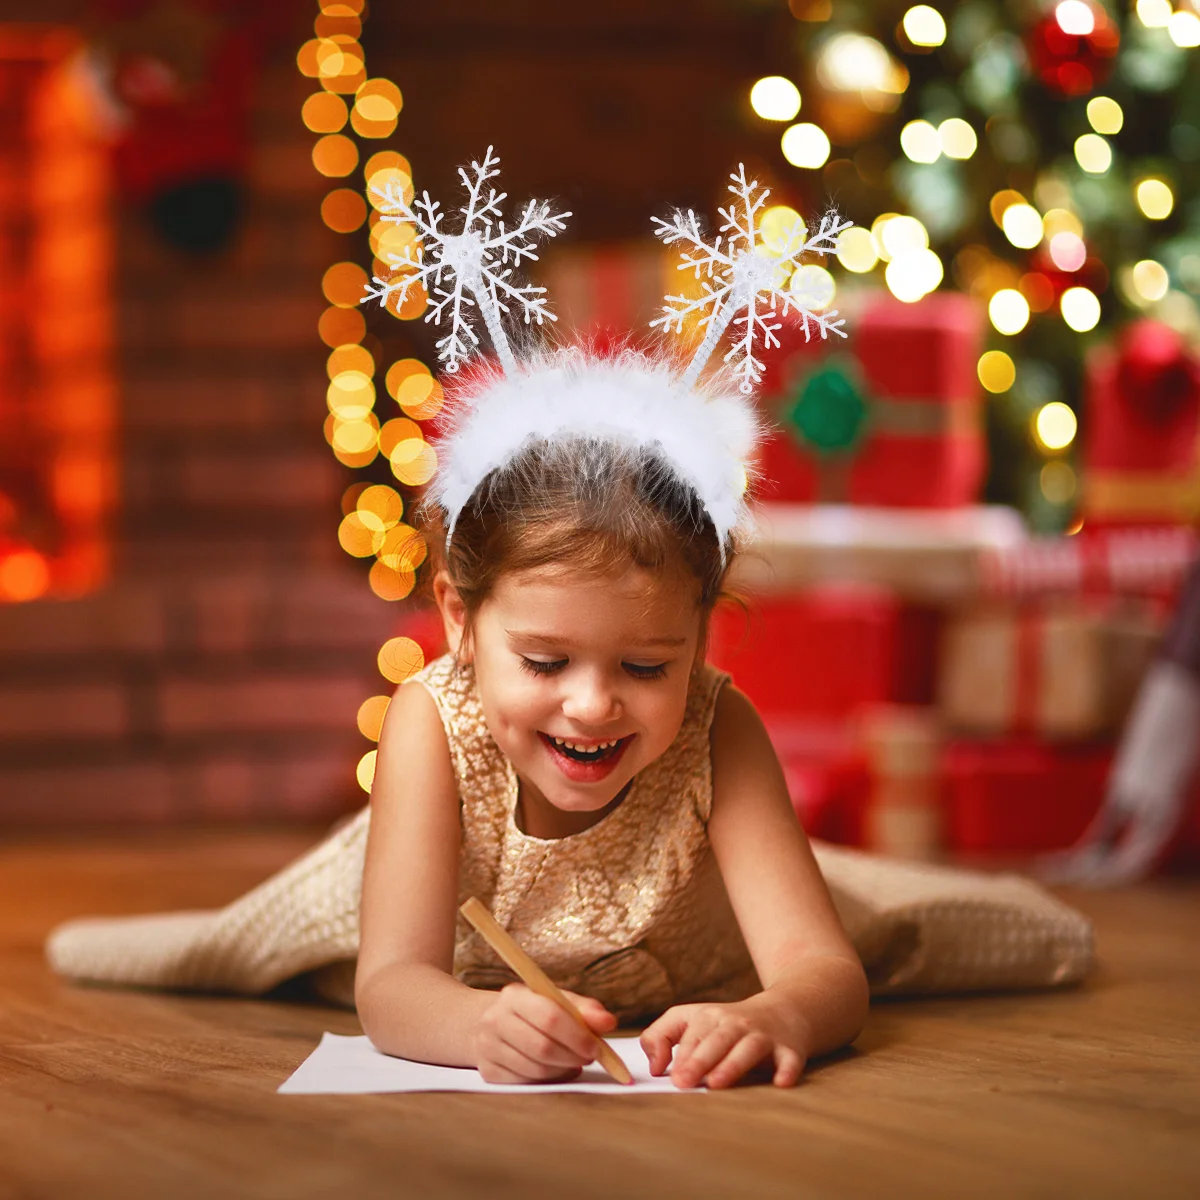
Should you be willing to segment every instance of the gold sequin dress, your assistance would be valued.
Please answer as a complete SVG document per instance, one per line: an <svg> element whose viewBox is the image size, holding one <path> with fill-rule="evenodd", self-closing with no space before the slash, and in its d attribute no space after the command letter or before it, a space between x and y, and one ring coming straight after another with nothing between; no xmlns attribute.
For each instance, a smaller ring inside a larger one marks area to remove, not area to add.
<svg viewBox="0 0 1200 1200"><path fill-rule="evenodd" d="M694 674L681 731L668 750L635 778L623 801L592 828L564 838L547 840L525 835L517 825L518 778L486 728L472 669L444 656L413 678L434 697L446 731L461 803L460 901L475 894L559 986L593 996L622 1017L658 1012L676 1002L742 999L760 986L721 879L706 832L712 803L710 731L717 695L728 677L706 665ZM477 933L459 917L453 974L472 987L500 987L515 977Z"/></svg>

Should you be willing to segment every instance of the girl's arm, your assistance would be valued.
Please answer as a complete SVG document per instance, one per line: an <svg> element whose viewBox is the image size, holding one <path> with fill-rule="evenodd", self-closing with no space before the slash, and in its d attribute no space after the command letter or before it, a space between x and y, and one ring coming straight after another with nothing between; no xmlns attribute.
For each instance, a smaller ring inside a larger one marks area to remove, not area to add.
<svg viewBox="0 0 1200 1200"><path fill-rule="evenodd" d="M679 1086L727 1086L766 1059L775 1058L775 1082L783 1087L796 1083L808 1058L846 1046L864 1027L868 1004L868 985L862 965L843 929L804 832L793 811L779 762L756 710L742 693L727 685L719 696L712 729L713 805L708 831L726 888L764 991L736 1004L681 1005L669 1010L642 1035L655 1074L662 1074L677 1043L671 1074Z"/></svg>
<svg viewBox="0 0 1200 1200"><path fill-rule="evenodd" d="M365 1034L384 1053L440 1064L477 1067L490 1083L526 1082L563 1077L595 1058L595 1043L552 1002L516 984L498 993L469 988L452 977L461 835L458 794L445 733L435 703L423 685L400 686L389 707L381 733L366 854L360 914L360 946L356 979L356 1005ZM598 1002L577 998L578 1007L597 1032L606 1032L615 1022Z"/></svg>

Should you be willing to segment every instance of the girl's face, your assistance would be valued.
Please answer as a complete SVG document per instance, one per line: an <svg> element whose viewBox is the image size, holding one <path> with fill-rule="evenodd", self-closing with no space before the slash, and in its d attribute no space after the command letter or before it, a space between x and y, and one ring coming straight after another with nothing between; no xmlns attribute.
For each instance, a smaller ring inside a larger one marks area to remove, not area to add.
<svg viewBox="0 0 1200 1200"><path fill-rule="evenodd" d="M612 576L583 575L566 568L548 568L504 576L476 615L470 648L487 727L521 779L522 810L527 832L554 837L588 827L637 774L669 748L681 726L703 626L695 586L633 567Z"/></svg>

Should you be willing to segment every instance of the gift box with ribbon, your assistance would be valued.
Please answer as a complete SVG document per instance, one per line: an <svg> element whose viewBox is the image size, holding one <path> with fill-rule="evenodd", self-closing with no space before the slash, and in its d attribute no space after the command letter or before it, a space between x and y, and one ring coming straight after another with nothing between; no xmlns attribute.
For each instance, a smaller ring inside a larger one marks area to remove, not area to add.
<svg viewBox="0 0 1200 1200"><path fill-rule="evenodd" d="M766 414L776 427L763 448L761 497L766 501L845 502L868 505L950 508L972 503L978 496L986 461L980 392L976 371L982 335L981 315L974 301L962 294L937 292L909 305L882 294L864 302L849 340L806 342L801 327L787 324L780 331L782 348L770 358L762 392Z"/></svg>
<svg viewBox="0 0 1200 1200"><path fill-rule="evenodd" d="M1034 731L1052 738L1087 738L1117 729L1124 717L1159 637L1161 623L1151 608L1134 603L1096 606L1065 599L1058 604L985 607L956 614L944 627L939 670L939 700L946 725L970 733L994 735Z"/></svg>
<svg viewBox="0 0 1200 1200"><path fill-rule="evenodd" d="M1189 351L1182 337L1167 325L1148 319L1135 322L1124 330L1116 345L1101 348L1088 359L1086 440L1084 445L1083 512L1087 525L1185 524L1200 518L1200 357Z"/></svg>

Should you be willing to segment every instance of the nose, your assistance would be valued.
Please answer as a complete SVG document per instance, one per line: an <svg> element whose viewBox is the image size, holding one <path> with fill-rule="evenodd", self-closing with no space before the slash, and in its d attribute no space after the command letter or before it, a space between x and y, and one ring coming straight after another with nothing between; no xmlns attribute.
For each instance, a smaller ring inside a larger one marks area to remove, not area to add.
<svg viewBox="0 0 1200 1200"><path fill-rule="evenodd" d="M568 719L590 728L597 728L613 722L621 715L621 703L618 691L600 670L580 670L574 672L562 700L562 712Z"/></svg>

